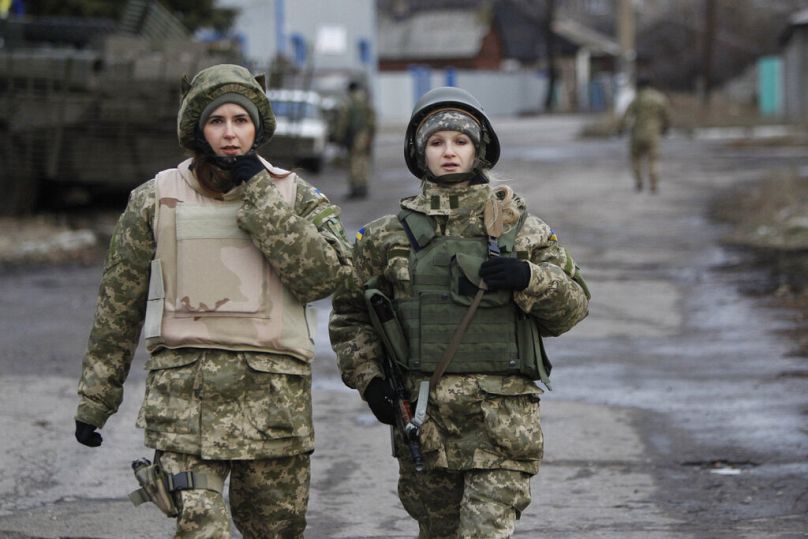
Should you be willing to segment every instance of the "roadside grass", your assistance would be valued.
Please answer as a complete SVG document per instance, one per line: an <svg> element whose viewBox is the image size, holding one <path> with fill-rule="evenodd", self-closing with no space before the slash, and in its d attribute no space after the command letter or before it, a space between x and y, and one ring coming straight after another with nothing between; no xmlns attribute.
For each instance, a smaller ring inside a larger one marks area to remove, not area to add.
<svg viewBox="0 0 808 539"><path fill-rule="evenodd" d="M745 253L739 269L754 270L760 281L753 286L753 293L773 305L793 313L793 327L778 331L795 344L792 355L808 358L808 176L800 175L795 171L774 173L768 178L734 187L713 201L711 210L712 218L730 226L722 241L727 245Z"/></svg>
<svg viewBox="0 0 808 539"><path fill-rule="evenodd" d="M725 242L732 245L793 251L808 251L808 176L801 176L795 171L775 172L769 177L759 181L734 187L727 195L714 202L712 212L715 218L732 226L729 233L723 238Z"/></svg>

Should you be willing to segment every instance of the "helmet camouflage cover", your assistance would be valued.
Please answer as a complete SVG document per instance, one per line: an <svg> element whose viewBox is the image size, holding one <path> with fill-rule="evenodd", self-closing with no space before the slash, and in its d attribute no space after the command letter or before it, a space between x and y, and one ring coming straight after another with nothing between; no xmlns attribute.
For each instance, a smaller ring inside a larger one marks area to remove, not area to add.
<svg viewBox="0 0 808 539"><path fill-rule="evenodd" d="M224 94L235 93L242 95L251 101L256 106L262 126L256 132L256 136L262 136L260 140L256 140L256 146L268 141L275 131L275 118L265 91L262 77L255 78L245 67L231 64L219 64L202 70L189 81L187 76L183 78L182 98L177 121L177 132L180 146L192 150L196 149L196 129L201 113L210 102Z"/></svg>
<svg viewBox="0 0 808 539"><path fill-rule="evenodd" d="M421 178L426 174L424 163L419 157L419 149L417 143L418 128L424 120L434 112L443 109L459 109L471 115L480 125L482 129L477 158L489 167L493 167L498 161L500 154L500 144L497 136L479 101L470 93L463 89L455 87L438 87L424 94L415 105L405 135L405 160L409 169L416 177Z"/></svg>

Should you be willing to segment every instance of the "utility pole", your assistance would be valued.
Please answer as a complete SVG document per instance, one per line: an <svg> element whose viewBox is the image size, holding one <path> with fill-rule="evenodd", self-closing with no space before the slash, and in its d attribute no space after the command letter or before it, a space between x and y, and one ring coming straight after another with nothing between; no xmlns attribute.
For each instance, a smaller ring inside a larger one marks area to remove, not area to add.
<svg viewBox="0 0 808 539"><path fill-rule="evenodd" d="M555 19L555 10L556 12L555 0L546 0L544 22L545 20L545 43L547 62L547 71L548 75L547 82L548 86L544 106L544 110L549 112L554 108L555 100L555 89L557 74L556 66L555 37L553 30L553 22Z"/></svg>
<svg viewBox="0 0 808 539"><path fill-rule="evenodd" d="M617 25L617 40L620 47L620 56L618 64L617 89L615 100L615 112L619 115L624 111L634 94L633 86L635 74L636 47L635 28L635 0L618 0Z"/></svg>
<svg viewBox="0 0 808 539"><path fill-rule="evenodd" d="M702 57L702 93L701 98L703 106L708 106L710 101L712 86L712 63L715 39L717 0L705 0L704 7L704 23Z"/></svg>

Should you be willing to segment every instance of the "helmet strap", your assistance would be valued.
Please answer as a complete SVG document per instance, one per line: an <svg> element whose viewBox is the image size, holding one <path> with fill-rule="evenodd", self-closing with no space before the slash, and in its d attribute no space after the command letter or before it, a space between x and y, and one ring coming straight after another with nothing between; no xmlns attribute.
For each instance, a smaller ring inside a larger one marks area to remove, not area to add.
<svg viewBox="0 0 808 539"><path fill-rule="evenodd" d="M438 185L447 186L458 184L468 180L470 185L476 184L487 183L488 181L486 177L481 173L479 168L476 167L468 172L457 173L435 176L431 171L427 171L423 179Z"/></svg>

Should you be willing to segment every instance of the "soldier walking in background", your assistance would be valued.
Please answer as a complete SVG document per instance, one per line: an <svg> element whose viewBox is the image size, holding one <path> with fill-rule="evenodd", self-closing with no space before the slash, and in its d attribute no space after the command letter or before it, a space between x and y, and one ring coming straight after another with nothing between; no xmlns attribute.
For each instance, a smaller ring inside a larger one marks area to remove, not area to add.
<svg viewBox="0 0 808 539"><path fill-rule="evenodd" d="M376 127L375 111L365 89L353 80L348 87L348 95L340 109L336 130L338 139L346 150L348 159L349 179L349 186L348 199L361 199L367 196L372 154L372 148Z"/></svg>
<svg viewBox="0 0 808 539"><path fill-rule="evenodd" d="M663 94L652 87L650 79L646 78L639 78L636 85L637 94L626 110L619 124L618 131L621 135L626 128L630 129L629 149L636 191L642 191L644 182L642 169L643 161L647 161L649 185L652 193L657 193L659 180L658 162L660 154L660 138L667 133L670 126L670 116L668 100Z"/></svg>
<svg viewBox="0 0 808 539"><path fill-rule="evenodd" d="M510 537L522 512L531 501L530 478L538 472L543 453L539 401L542 390L534 381L548 382L550 367L541 343L541 335L561 335L588 314L588 292L579 268L548 226L528 211L524 200L499 181L492 187L490 170L501 155L498 138L476 98L460 88L437 88L425 94L415 107L405 135L405 158L409 169L422 184L422 193L402 200L400 214L381 217L359 230L354 248L354 277L335 293L329 331L344 382L359 391L380 423L397 424L394 444L400 470L398 492L404 508L419 524L421 538L477 537L490 539ZM394 356L406 391L395 390L383 355ZM414 416L402 410L403 392L417 400Z"/></svg>
<svg viewBox="0 0 808 539"><path fill-rule="evenodd" d="M262 82L238 65L217 65L201 71L190 82L185 78L177 129L180 143L193 156L133 190L111 240L78 391L80 400L75 418L77 441L93 448L103 443L99 430L118 408L142 327L149 355L145 397L136 424L145 430L145 445L156 450L153 464L144 458L132 465L143 488L130 496L134 502L152 501L167 515L177 518L176 537L230 537L230 523L221 488L229 474L230 508L234 522L245 538L304 537L313 442L310 361L315 353L305 314L306 303L329 295L340 280L349 275L348 246L336 206L296 174L274 167L255 152L272 137L276 122Z"/></svg>

